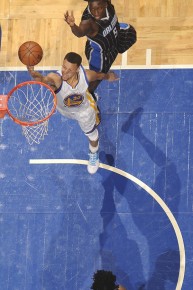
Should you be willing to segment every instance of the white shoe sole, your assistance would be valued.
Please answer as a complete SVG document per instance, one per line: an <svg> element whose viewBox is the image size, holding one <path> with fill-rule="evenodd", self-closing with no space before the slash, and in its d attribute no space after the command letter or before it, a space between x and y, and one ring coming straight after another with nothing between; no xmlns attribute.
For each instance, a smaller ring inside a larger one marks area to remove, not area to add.
<svg viewBox="0 0 193 290"><path fill-rule="evenodd" d="M89 165L88 163L87 169L90 174L95 174L97 171L99 167L99 161L98 161L95 166Z"/></svg>

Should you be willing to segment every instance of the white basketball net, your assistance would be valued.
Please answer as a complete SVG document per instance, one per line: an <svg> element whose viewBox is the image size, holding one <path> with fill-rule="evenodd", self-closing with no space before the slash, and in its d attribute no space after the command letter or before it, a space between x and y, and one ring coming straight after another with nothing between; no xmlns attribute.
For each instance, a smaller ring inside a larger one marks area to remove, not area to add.
<svg viewBox="0 0 193 290"><path fill-rule="evenodd" d="M20 84L18 88L13 91L8 101L8 112L15 122L22 125L22 131L28 142L31 146L34 142L35 143L39 144L42 139L43 141L44 136L48 134L48 126L49 118L54 111L56 106L53 91L47 86L41 83L31 81Z"/></svg>
<svg viewBox="0 0 193 290"><path fill-rule="evenodd" d="M32 126L22 126L22 130L23 134L26 138L29 144L32 145L35 141L35 143L39 144L41 140L43 140L45 135L48 135L48 125L49 119L39 124Z"/></svg>

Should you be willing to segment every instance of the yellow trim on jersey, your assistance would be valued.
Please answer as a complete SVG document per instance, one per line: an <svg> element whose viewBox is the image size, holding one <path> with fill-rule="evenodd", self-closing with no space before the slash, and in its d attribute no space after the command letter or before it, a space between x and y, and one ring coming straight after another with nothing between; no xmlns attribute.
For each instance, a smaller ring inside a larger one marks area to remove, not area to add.
<svg viewBox="0 0 193 290"><path fill-rule="evenodd" d="M97 107L97 105L95 101L89 91L87 89L86 94L86 96L89 102L91 107L94 109L96 116L96 126L98 126L100 124L101 120L99 114L100 116L99 111Z"/></svg>

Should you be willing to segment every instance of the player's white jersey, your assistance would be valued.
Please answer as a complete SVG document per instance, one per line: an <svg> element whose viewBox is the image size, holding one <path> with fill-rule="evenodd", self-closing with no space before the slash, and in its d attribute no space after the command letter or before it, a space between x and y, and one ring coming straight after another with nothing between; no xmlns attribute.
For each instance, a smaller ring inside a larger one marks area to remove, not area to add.
<svg viewBox="0 0 193 290"><path fill-rule="evenodd" d="M84 68L80 65L79 72L79 79L78 83L75 88L72 88L66 81L62 81L61 87L55 91L57 98L57 110L64 116L73 119L77 120L80 126L84 133L92 132L96 126L97 121L96 118L97 112L98 112L96 104L92 96L88 90L88 81L85 72ZM60 72L56 72L60 75L62 75L60 70Z"/></svg>
<svg viewBox="0 0 193 290"><path fill-rule="evenodd" d="M57 98L57 108L60 113L66 115L73 114L82 111L84 111L90 104L86 96L86 92L88 88L88 81L85 72L84 68L80 65L79 72L79 79L77 84L75 88L72 88L66 81L62 81L62 83L60 87L55 91ZM62 75L61 71L58 71L59 74Z"/></svg>

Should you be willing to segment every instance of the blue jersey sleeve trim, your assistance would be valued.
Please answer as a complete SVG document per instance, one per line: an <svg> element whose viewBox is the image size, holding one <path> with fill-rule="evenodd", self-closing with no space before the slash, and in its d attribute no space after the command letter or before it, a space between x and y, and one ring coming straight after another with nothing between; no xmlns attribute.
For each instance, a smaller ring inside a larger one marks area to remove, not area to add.
<svg viewBox="0 0 193 290"><path fill-rule="evenodd" d="M63 80L59 88L55 90L56 95L58 93L59 93L62 87L63 83Z"/></svg>

